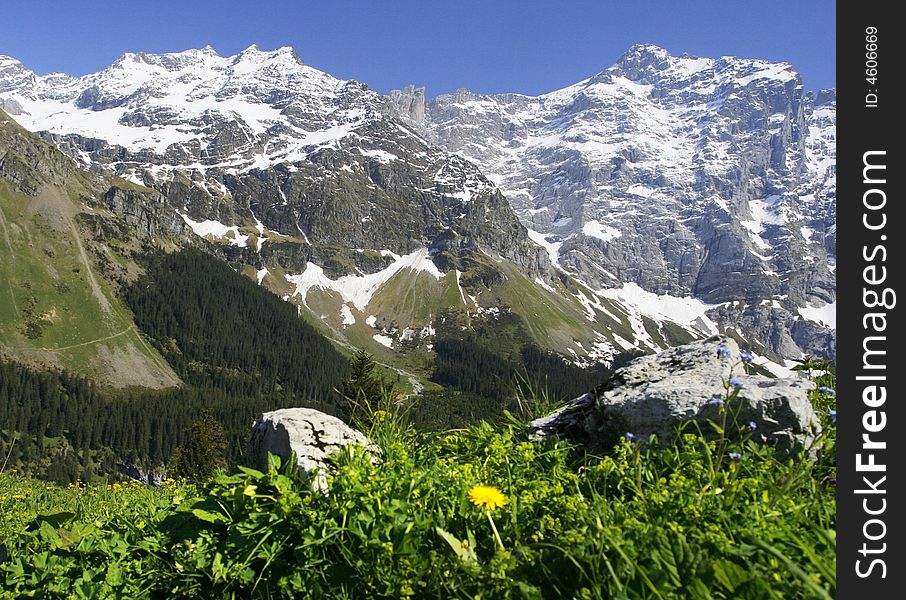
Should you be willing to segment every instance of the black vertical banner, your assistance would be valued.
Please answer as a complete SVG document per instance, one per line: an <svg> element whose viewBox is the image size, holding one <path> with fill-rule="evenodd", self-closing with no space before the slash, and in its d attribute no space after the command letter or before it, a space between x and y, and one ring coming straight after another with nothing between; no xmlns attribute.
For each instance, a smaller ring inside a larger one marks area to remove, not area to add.
<svg viewBox="0 0 906 600"><path fill-rule="evenodd" d="M837 567L838 599L876 600L906 597L906 568L903 514L906 509L906 470L903 465L906 451L906 425L901 376L903 338L898 293L902 291L902 272L906 269L905 214L902 204L902 181L904 177L902 114L906 107L902 81L904 53L902 20L894 14L895 3L847 2L837 4L837 180L838 396Z"/></svg>

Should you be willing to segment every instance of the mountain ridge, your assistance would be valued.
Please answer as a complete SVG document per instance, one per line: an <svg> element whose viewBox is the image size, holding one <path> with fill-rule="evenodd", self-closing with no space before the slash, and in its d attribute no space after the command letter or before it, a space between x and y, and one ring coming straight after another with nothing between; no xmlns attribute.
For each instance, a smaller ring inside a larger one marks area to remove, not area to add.
<svg viewBox="0 0 906 600"><path fill-rule="evenodd" d="M453 111L457 102L490 97L463 91L426 103L415 88L382 96L355 81L341 81L305 65L290 47L264 53L254 46L232 57L220 57L211 48L161 55L127 53L105 71L76 78L28 75L0 58L0 101L17 108L25 122L86 167L120 175L159 190L193 230L221 242L260 273L282 269L295 278L311 263L327 269L330 279L379 271L422 247L447 268L502 258L516 264L542 297L554 292L586 313L585 322L594 328L600 305L616 302L637 321L627 345L656 349L643 318L685 315L688 309L667 310L680 299L701 298L688 306L702 321L698 335L734 328L748 345L778 362L801 355L803 349L833 353L833 335L795 311L814 317L825 309L812 307L834 299L831 272L820 265L801 276L788 266L800 256L814 257L807 240L780 245L783 255L762 269L758 243L771 238L775 209L766 196L712 198L709 212L697 211L697 231L684 227L682 208L697 186L739 189L742 177L712 185L726 173L711 173L726 142L711 134L689 138L686 148L699 153L699 166L680 153L675 163L654 161L676 202L651 207L671 227L654 228L631 240L627 227L648 226L653 219L635 214L635 222L609 210L597 214L584 204L587 180L602 176L636 192L656 191L658 180L641 182L632 178L645 159L645 145L619 146L606 170L589 164L581 146L595 141L579 117L592 116L608 86L623 90L606 101L634 99L651 78L680 72L698 80L698 96L710 89L703 73L716 67L736 70L724 85L749 76L746 86L759 89L762 72L783 77L783 89L801 114L803 102L790 66L760 61L675 57L651 45L632 47L614 66L569 87L544 95L548 104L559 104L561 124L580 126L552 136L547 161L523 154L526 173L510 172L495 163L493 112ZM614 125L612 133L625 137L633 133L635 110L659 115L653 104L611 102L611 115L588 126ZM799 173L805 151L797 115L778 137L777 166L791 156L791 173ZM125 131L117 146L97 137L99 117L104 127ZM513 110L540 97L494 94ZM815 160L826 162L830 133L813 144ZM437 207L400 227L385 216L424 213L426 205ZM488 309L466 299L480 296L477 288L461 293L466 310ZM122 76L150 69L163 79L151 82ZM831 227L806 225L833 248ZM436 118L449 112L449 136L436 127ZM745 294L746 306L732 305L754 280L759 291ZM732 287L725 284L728 263L738 274ZM683 92L667 88L660 90L663 102ZM727 260L709 261L708 243ZM510 142L518 142L519 128L509 120ZM204 77L190 71L200 65L214 65ZM702 267L711 268L710 283L697 277ZM827 114L825 132L832 132L833 114ZM391 199L375 203L374 189ZM516 177L530 181L523 189L513 183ZM461 219L491 211L494 217ZM799 278L791 285L778 280L787 276ZM462 133L471 126L477 142ZM761 94L774 103L772 88ZM611 335L608 343L627 349ZM752 146L764 155L764 142ZM722 209L730 215L712 219Z"/></svg>
<svg viewBox="0 0 906 600"><path fill-rule="evenodd" d="M816 322L818 311L830 320L834 301L835 92L803 93L801 80L789 64L733 58L676 57L653 45L636 45L626 52L613 66L568 87L537 96L514 94L474 94L466 89L425 101L423 89L411 87L390 94L401 115L433 142L478 164L506 195L533 239L547 248L554 263L597 289L612 289L631 282L652 293L695 296L716 307L711 316L724 326L744 323L745 330L760 329L753 338L792 358L799 346L833 355L834 335ZM739 299L750 304L741 312L728 305ZM802 261L816 263L808 269L795 266Z"/></svg>

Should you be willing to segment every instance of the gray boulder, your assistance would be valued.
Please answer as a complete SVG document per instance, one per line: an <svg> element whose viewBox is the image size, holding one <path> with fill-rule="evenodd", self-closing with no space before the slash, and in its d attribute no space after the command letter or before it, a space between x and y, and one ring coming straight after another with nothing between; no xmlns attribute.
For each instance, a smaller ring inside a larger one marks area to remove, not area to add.
<svg viewBox="0 0 906 600"><path fill-rule="evenodd" d="M575 399L554 413L531 422L530 431L534 439L561 437L585 444L594 451L607 451L629 431L639 439L655 434L662 440L671 438L679 424L692 420L701 424L703 433L714 431L706 421L721 422L721 404L712 400L726 398L725 382L736 380L742 385L738 397L727 405L731 415L738 411L735 424L728 422L728 432L751 431L750 423L755 423L752 439L775 446L782 454L810 446L818 429L818 420L806 394L814 385L804 378L783 379L745 374L737 343L728 337L717 336L636 359L616 372L609 381L594 391ZM731 354L730 358L720 357L721 347Z"/></svg>
<svg viewBox="0 0 906 600"><path fill-rule="evenodd" d="M262 414L254 423L249 442L248 455L249 466L266 472L268 465L268 452L279 456L286 461L293 451L296 455L298 464L302 470L308 473L317 470L323 474L331 468L327 460L329 455L349 445L360 445L375 454L376 448L364 434L350 427L340 419L310 408L286 408Z"/></svg>

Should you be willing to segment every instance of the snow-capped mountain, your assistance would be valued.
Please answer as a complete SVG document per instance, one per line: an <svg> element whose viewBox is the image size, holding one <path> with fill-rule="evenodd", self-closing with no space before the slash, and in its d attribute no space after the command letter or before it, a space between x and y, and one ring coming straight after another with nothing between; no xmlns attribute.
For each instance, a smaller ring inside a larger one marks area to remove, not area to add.
<svg viewBox="0 0 906 600"><path fill-rule="evenodd" d="M423 90L412 87L391 93L401 115L431 141L478 164L501 189L535 241L546 247L554 264L598 289L624 289L629 296L633 283L652 293L695 297L714 307L708 314L722 325L735 325L748 341L757 340L789 358L801 347L833 354L835 279L835 92L805 93L799 75L787 64L725 57L719 59L673 56L657 46L639 45L630 49L615 65L575 85L536 97L513 94L480 95L463 90L425 102Z"/></svg>
<svg viewBox="0 0 906 600"><path fill-rule="evenodd" d="M171 54L126 54L105 70L77 78L62 74L36 75L16 60L0 55L0 108L86 167L155 188L196 234L221 243L231 259L253 266L259 280L344 331L366 326L369 339L395 348L418 331L429 337L437 312L453 304L475 315L517 304L551 348L593 358L634 347L656 349L689 334L697 337L730 326L756 350L775 359L799 357L801 349L833 353L833 333L815 322L830 324L833 306L834 92L807 96L790 66L745 60L674 57L652 46L634 47L613 67L571 87L544 96L453 94L428 102L415 87L385 97L354 81L340 80L308 66L288 47L265 53L255 47L225 58L208 48ZM396 283L405 272L416 278L402 290ZM131 203L126 190L110 202Z"/></svg>
<svg viewBox="0 0 906 600"><path fill-rule="evenodd" d="M210 48L171 54L126 54L105 70L78 78L55 74L39 77L11 58L0 58L0 91L6 111L27 128L40 133L86 167L115 174L162 190L192 222L216 221L229 229L247 219L291 236L315 236L322 243L341 243L355 247L410 251L455 225L461 237L473 231L485 246L508 255L521 246L509 235L489 236L488 215L502 211L506 226L519 233L518 223L494 187L471 163L431 146L397 119L386 114L385 99L358 82L339 80L304 64L290 47L264 53L253 46L233 57L220 57ZM391 245L375 246L376 235L401 231L375 233L378 222L388 219L386 203L398 204L404 191L412 210L397 212L405 233ZM335 196L332 205L324 206L323 199L354 190L359 195L344 205ZM341 231L330 231L325 220L343 219ZM300 212L300 197L315 204ZM234 202L219 202L229 196Z"/></svg>

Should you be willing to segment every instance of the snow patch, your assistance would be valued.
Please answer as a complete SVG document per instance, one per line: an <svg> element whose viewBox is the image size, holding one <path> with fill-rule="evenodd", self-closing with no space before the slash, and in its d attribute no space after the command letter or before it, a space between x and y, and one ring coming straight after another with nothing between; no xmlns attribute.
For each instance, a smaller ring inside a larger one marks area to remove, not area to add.
<svg viewBox="0 0 906 600"><path fill-rule="evenodd" d="M562 246L562 242L552 242L548 241L548 237L551 237L536 231L529 228L527 231L529 238L534 242L547 250L550 260L553 265L558 266L560 247Z"/></svg>
<svg viewBox="0 0 906 600"><path fill-rule="evenodd" d="M376 334L372 336L375 341L383 345L388 348L392 348L393 340L392 338L381 334Z"/></svg>
<svg viewBox="0 0 906 600"><path fill-rule="evenodd" d="M707 304L693 297L677 297L666 294L660 295L649 292L632 282L627 282L619 289L604 289L596 291L598 295L616 301L658 321L668 320L684 326L696 328L707 334L719 334L718 326L706 315L707 311L718 306Z"/></svg>
<svg viewBox="0 0 906 600"><path fill-rule="evenodd" d="M816 323L831 329L836 329L836 301L819 306L814 306L800 307L797 309L799 314L805 319Z"/></svg>
<svg viewBox="0 0 906 600"><path fill-rule="evenodd" d="M407 269L417 273L424 272L439 280L443 275L431 260L427 249L421 249L408 255L397 257L394 262L376 273L364 275L347 275L333 281L327 277L320 266L310 262L303 273L296 275L287 275L286 280L296 286L295 295L300 295L304 303L309 289L318 288L337 291L345 302L351 303L358 311L364 311L379 288L399 272Z"/></svg>
<svg viewBox="0 0 906 600"><path fill-rule="evenodd" d="M344 327L355 324L356 320L350 308L347 304L343 304L340 309L340 315L342 319L342 323Z"/></svg>
<svg viewBox="0 0 906 600"><path fill-rule="evenodd" d="M178 212L185 222L193 231L197 236L215 241L225 241L237 247L246 247L249 236L240 234L238 226L228 226L218 221L209 220L201 221L195 221L180 211Z"/></svg>
<svg viewBox="0 0 906 600"><path fill-rule="evenodd" d="M620 230L610 226L602 224L597 221L593 220L583 224L582 232L587 236L594 237L602 240L608 242L620 237L622 234Z"/></svg>

